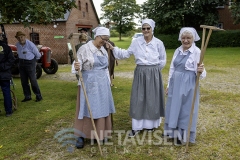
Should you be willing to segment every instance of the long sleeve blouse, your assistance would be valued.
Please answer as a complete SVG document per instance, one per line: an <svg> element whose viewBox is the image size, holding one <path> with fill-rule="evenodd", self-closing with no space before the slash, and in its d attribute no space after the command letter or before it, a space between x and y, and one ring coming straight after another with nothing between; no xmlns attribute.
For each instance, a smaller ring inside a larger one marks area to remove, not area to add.
<svg viewBox="0 0 240 160"><path fill-rule="evenodd" d="M178 54L183 55L187 55L190 51L190 55L185 64L185 69L190 71L194 71L196 74L197 76L197 70L198 64L200 60L200 58L201 50L193 43L191 47L188 50L184 51L183 52L183 47L181 46L175 50L170 66L168 81L167 89L169 86L170 78L171 78L175 70L173 63ZM204 70L200 76L200 79L202 79L206 77L206 71L204 67Z"/></svg>
<svg viewBox="0 0 240 160"><path fill-rule="evenodd" d="M132 55L134 55L135 59L135 63L138 65L159 65L161 69L165 66L166 62L166 53L164 45L162 41L154 37L153 36L152 40L148 43L147 44L143 36L142 36L138 38L132 41L132 42L127 50L116 47L114 47L113 52L114 55L116 59L121 59L128 58Z"/></svg>
<svg viewBox="0 0 240 160"><path fill-rule="evenodd" d="M100 49L99 49L94 46L93 41L89 41L87 44L83 45L78 49L77 54L78 61L80 64L80 69L81 71L88 70L92 70L94 66L94 56L92 55L96 54L98 56L106 56L108 59L108 55L107 52L102 45ZM77 72L74 67L75 60L72 65L72 73L77 74L78 74L78 70ZM110 83L110 80L109 71L107 67L105 70L105 71L108 77ZM80 85L80 82L77 84Z"/></svg>

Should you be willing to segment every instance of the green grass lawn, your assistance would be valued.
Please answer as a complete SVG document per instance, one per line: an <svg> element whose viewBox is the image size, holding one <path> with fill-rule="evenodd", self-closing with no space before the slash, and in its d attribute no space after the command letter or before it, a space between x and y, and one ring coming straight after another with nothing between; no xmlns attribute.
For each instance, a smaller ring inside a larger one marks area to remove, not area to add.
<svg viewBox="0 0 240 160"><path fill-rule="evenodd" d="M125 132L120 136L116 133L113 134L112 145L102 145L103 157L101 157L96 144L90 145L87 140L85 148L81 150L76 149L69 151L67 147L63 147L53 136L58 132L64 129L72 127L74 121L77 86L77 81L67 81L68 77L64 80L59 80L62 73L69 73L71 65L61 65L58 72L49 79L44 75L38 80L43 97L43 101L37 103L34 100L25 103L19 102L24 98L19 78L14 78L15 87L14 91L18 100L18 108L11 117L5 117L3 105L3 98L0 94L0 104L2 112L0 114L0 159L37 159L104 159L162 159L166 160L179 159L239 159L240 155L240 151L239 147L240 141L240 113L239 109L240 103L240 91L237 89L240 85L239 79L240 57L240 47L235 48L208 48L204 58L204 63L208 74L206 79L200 82L201 86L201 97L197 135L197 145L189 147L189 152L185 154L185 147L176 147L168 143L153 144L162 140L159 136L163 129L163 125L160 126L155 135L142 133L137 137L133 139L129 139L126 135L126 131L131 130L131 119L129 116L129 104L132 80L131 78L124 78L116 76L114 80L114 86L112 89L116 110L117 111L114 115L114 130L121 130ZM116 67L116 72L131 72L135 69L134 56L128 59L119 61L119 66ZM174 49L167 50L167 63L163 71L164 83L166 87L166 80L170 63ZM118 47L126 48L130 45L131 38L123 38L122 42L115 38L110 38Z"/></svg>

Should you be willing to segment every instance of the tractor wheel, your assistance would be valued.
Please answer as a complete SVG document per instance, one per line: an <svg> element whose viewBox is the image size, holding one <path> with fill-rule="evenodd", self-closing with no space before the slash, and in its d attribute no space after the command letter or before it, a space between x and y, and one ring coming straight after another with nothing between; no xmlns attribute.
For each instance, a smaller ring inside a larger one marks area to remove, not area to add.
<svg viewBox="0 0 240 160"><path fill-rule="evenodd" d="M36 78L39 79L41 77L42 73L42 68L40 64L37 64L36 67Z"/></svg>
<svg viewBox="0 0 240 160"><path fill-rule="evenodd" d="M54 59L52 57L51 62L51 63L50 67L46 68L43 68L44 72L48 74L55 74L57 72L58 68L58 62Z"/></svg>

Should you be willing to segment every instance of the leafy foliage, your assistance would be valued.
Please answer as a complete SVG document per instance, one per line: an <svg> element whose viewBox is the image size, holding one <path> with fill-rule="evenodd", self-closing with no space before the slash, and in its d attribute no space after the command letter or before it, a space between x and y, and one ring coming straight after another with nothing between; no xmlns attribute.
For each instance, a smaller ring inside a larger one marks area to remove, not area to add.
<svg viewBox="0 0 240 160"><path fill-rule="evenodd" d="M143 11L143 15L146 15L146 17L154 19L157 25L158 24L156 29L162 33L174 33L178 31L181 27L186 26L191 26L197 28L202 24L213 25L217 24L218 20L218 14L217 9L216 7L224 4L226 0L204 0L198 1L194 0L181 0L177 1L173 0L149 0L142 5Z"/></svg>
<svg viewBox="0 0 240 160"><path fill-rule="evenodd" d="M230 7L229 7L232 14L232 16L234 20L234 24L239 24L240 22L240 0L235 0L231 5Z"/></svg>
<svg viewBox="0 0 240 160"><path fill-rule="evenodd" d="M227 31L213 31L213 34L212 34L207 47L209 48L224 47L240 47L240 31L238 30L232 30ZM163 41L166 49L175 49L181 45L181 43L182 42L178 41L178 34L167 34L169 35L163 34L159 34L161 35L155 34L155 36ZM199 47L201 47L201 40L199 41L197 41L196 44ZM199 36L202 37L202 31L198 31Z"/></svg>
<svg viewBox="0 0 240 160"><path fill-rule="evenodd" d="M59 18L63 18L65 13L69 10L70 10L74 7L76 7L75 2L75 0L47 0L49 1L43 0L6 0L0 0L0 22L3 23L8 23L17 22L22 23L26 26L30 26L30 23L43 24L51 23L52 21L57 19Z"/></svg>
<svg viewBox="0 0 240 160"><path fill-rule="evenodd" d="M138 17L137 14L138 12L139 14L140 9L139 5L136 4L136 0L103 0L105 1L101 4L102 10L104 13L101 18L101 19L105 19L108 22L113 22L115 26L115 28L119 34L120 39L121 41L121 34L131 30L134 28L135 23L133 22L134 18L134 17Z"/></svg>

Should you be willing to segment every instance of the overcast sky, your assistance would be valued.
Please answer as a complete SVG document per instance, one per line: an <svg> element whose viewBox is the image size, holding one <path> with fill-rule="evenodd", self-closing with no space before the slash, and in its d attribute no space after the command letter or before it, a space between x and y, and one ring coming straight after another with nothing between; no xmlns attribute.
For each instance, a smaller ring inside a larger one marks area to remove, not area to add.
<svg viewBox="0 0 240 160"><path fill-rule="evenodd" d="M93 0L94 5L97 12L99 19L101 16L102 11L101 13L101 8L100 4L103 3L104 0ZM139 4L143 4L143 2L147 1L145 0L136 0L136 3Z"/></svg>

